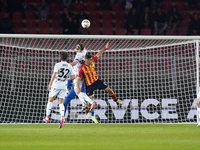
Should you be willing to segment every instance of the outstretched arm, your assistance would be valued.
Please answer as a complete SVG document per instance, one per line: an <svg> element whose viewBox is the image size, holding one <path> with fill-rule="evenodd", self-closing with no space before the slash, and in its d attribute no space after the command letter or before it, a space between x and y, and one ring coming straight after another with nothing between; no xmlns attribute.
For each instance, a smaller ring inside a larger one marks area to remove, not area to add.
<svg viewBox="0 0 200 150"><path fill-rule="evenodd" d="M79 62L76 60L75 60L69 65L74 66Z"/></svg>
<svg viewBox="0 0 200 150"><path fill-rule="evenodd" d="M99 57L103 54L108 47L109 46L109 42L108 42L105 47L105 48L99 51L96 55Z"/></svg>

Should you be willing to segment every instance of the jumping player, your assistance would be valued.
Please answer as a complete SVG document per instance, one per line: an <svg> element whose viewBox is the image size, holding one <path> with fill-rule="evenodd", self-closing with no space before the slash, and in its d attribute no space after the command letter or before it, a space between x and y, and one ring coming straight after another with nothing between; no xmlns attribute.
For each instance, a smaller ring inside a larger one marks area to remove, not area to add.
<svg viewBox="0 0 200 150"><path fill-rule="evenodd" d="M89 102L89 103L92 104L93 109L94 108L96 104L96 102L92 101L85 93L85 87L83 83L82 85L81 83L80 88L82 88L81 92L78 95L76 92L76 83L77 79L76 78L73 82L73 84L71 90L67 96L65 97L64 104L65 109L64 114L66 114L67 106L68 104L71 100L72 99L77 95L81 102L83 107L82 108L81 112L83 112L84 108L85 108L86 104L85 100ZM87 53L87 51L84 46L84 45L80 43L81 44L76 45L75 49L76 55L73 62L70 64L72 65L75 72L75 76L79 75L78 74L78 71L80 64L84 62L86 53ZM68 82L67 87L69 89L70 82L69 84Z"/></svg>
<svg viewBox="0 0 200 150"><path fill-rule="evenodd" d="M107 50L109 43L107 43L105 48L99 51L96 55L92 57L93 56L87 55L85 57L85 63L83 64L79 67L79 71L77 79L77 94L79 94L81 90L80 88L81 82L81 78L84 78L84 81L86 85L86 89L88 96L92 99L93 92L97 89L101 90L102 89L109 93L109 96L112 97L115 102L122 105L125 103L121 100L117 99L116 95L115 94L102 80L98 79L98 78L95 71L94 64L98 57L99 57Z"/></svg>
<svg viewBox="0 0 200 150"><path fill-rule="evenodd" d="M70 92L69 90L70 89L70 85L72 81L73 80L69 80L67 86L67 91L70 93L67 93L67 97L66 95L63 105L64 103L65 108L64 113L64 117L66 117L66 112L68 103L74 98L75 98L76 94L74 90L74 85L73 83ZM86 117L86 119L90 119L90 116L92 116L92 120L93 120L95 124L98 124L98 122L95 117L94 115L94 111L93 109L91 113L90 111L91 107L91 104L86 101L85 101L87 104L88 113ZM85 86L82 86L81 91L81 92L85 93Z"/></svg>

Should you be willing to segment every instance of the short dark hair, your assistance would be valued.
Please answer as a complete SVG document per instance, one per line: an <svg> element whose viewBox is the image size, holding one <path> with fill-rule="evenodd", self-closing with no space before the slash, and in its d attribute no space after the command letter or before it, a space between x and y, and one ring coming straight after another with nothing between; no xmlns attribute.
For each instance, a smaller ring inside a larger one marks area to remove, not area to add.
<svg viewBox="0 0 200 150"><path fill-rule="evenodd" d="M89 55L85 55L85 59L87 59L87 60L92 58L94 56Z"/></svg>
<svg viewBox="0 0 200 150"><path fill-rule="evenodd" d="M62 61L66 61L68 57L68 53L64 51L62 51L60 55L61 57L61 59Z"/></svg>
<svg viewBox="0 0 200 150"><path fill-rule="evenodd" d="M79 43L79 44L81 51L84 49L84 45L81 43Z"/></svg>

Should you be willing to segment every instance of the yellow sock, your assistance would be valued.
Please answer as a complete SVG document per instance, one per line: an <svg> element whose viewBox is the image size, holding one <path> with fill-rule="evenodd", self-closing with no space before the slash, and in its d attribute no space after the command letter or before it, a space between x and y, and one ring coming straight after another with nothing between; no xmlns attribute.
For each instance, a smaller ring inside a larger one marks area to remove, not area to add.
<svg viewBox="0 0 200 150"><path fill-rule="evenodd" d="M92 118L92 119L96 125L97 123L98 125L98 120L97 122L96 118Z"/></svg>

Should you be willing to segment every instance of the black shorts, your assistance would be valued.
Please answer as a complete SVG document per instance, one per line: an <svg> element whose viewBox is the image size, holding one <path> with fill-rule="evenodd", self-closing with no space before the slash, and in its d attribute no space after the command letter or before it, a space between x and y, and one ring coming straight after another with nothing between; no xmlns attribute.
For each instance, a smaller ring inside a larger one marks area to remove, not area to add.
<svg viewBox="0 0 200 150"><path fill-rule="evenodd" d="M109 86L105 85L107 84L102 81L103 80L98 79L98 80L94 82L94 83L89 86L86 86L86 94L89 96L93 95L93 92L97 89L102 90L100 89L105 89Z"/></svg>

